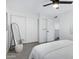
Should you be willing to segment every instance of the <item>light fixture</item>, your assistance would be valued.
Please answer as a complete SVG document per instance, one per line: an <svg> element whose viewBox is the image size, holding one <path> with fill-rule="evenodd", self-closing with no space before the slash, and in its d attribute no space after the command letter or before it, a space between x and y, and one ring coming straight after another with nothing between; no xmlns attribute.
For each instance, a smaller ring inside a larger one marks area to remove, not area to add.
<svg viewBox="0 0 79 59"><path fill-rule="evenodd" d="M53 7L57 9L59 8L59 0L54 0L53 3Z"/></svg>
<svg viewBox="0 0 79 59"><path fill-rule="evenodd" d="M57 4L53 4L53 7L57 9L59 8L59 4L55 3Z"/></svg>

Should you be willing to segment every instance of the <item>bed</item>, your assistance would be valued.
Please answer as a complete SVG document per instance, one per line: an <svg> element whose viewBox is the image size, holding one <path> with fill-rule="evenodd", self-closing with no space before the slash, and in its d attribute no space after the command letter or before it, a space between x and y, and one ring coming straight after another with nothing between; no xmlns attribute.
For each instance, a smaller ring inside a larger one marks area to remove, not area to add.
<svg viewBox="0 0 79 59"><path fill-rule="evenodd" d="M30 53L29 59L73 59L73 42L69 40L61 40L53 42L52 42L38 45L33 48L31 54Z"/></svg>

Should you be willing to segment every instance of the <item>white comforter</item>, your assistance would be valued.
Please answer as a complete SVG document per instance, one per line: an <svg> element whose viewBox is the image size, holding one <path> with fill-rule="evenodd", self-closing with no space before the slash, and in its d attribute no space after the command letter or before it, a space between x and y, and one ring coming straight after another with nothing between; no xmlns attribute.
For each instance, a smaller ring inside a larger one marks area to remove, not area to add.
<svg viewBox="0 0 79 59"><path fill-rule="evenodd" d="M48 43L42 44L41 44L37 46L34 47L29 57L29 59L73 59L73 45L72 41L68 40L62 40L58 41Z"/></svg>

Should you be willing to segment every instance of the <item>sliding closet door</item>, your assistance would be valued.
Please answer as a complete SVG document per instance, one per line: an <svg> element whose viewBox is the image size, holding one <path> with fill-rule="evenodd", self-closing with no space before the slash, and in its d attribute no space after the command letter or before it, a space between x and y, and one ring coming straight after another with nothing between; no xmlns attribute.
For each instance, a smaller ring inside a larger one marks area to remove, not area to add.
<svg viewBox="0 0 79 59"><path fill-rule="evenodd" d="M21 38L22 40L23 38L23 42L26 42L26 39L25 32L26 34L25 29L26 31L25 26L25 20L26 22L25 17L21 16L11 16L11 23L15 23L18 24L20 32Z"/></svg>
<svg viewBox="0 0 79 59"><path fill-rule="evenodd" d="M26 21L26 37L27 43L36 42L37 42L38 38L38 18L35 16L27 16Z"/></svg>
<svg viewBox="0 0 79 59"><path fill-rule="evenodd" d="M47 42L53 41L54 39L55 34L54 21L52 19L48 19L47 22Z"/></svg>

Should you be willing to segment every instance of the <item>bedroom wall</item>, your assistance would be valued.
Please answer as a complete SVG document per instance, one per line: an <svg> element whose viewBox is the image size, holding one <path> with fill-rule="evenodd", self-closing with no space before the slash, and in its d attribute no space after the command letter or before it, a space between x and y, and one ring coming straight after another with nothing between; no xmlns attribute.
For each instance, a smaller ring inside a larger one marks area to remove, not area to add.
<svg viewBox="0 0 79 59"><path fill-rule="evenodd" d="M23 32L26 33L24 35L21 34L22 37L22 39L25 39L23 40L24 43L31 43L31 42L37 42L38 41L38 19L39 17L38 17L40 15L32 14L28 12L27 14L24 14L24 13L19 13L20 12L10 11L10 10L7 10L7 13L9 14L8 17L9 20L8 21L10 22L8 24L10 26L10 24L11 22L16 22L19 21L20 23L23 23L25 25L25 30L23 30L23 28L22 28L22 31L24 31L22 32L23 33ZM59 23L60 24L60 37L61 39L72 39L72 17L74 16L72 15L72 11L71 12L70 11L68 12L67 13L66 12L61 14L61 15L59 15L57 19L54 19L54 15L51 17L48 16L48 18L53 19L54 20L54 22ZM56 37L58 34L56 34ZM14 21L13 19L15 19ZM16 19L18 19L17 21ZM23 21L22 21L23 18ZM12 17L14 17L12 18ZM23 27L21 26L21 27ZM15 18L16 18L16 19ZM21 18L21 19L20 19ZM20 20L19 19L20 19ZM22 21L22 22L21 21Z"/></svg>
<svg viewBox="0 0 79 59"><path fill-rule="evenodd" d="M27 43L36 42L39 40L39 32L38 34L39 29L38 31L39 27L38 29L39 25L38 26L39 22L38 24L39 21L37 20L41 20L39 18L41 15L41 17L45 17L47 19L52 19L52 20L56 21L56 19L54 20L54 16L50 17L52 16L46 16L38 14L31 13L29 12L26 14L14 11L10 10L7 10L7 12L9 15L8 14L9 18L8 22L9 20L9 26L11 22L12 23L17 23L19 25L20 29L21 38L23 39L23 43Z"/></svg>
<svg viewBox="0 0 79 59"><path fill-rule="evenodd" d="M67 39L72 40L73 38L73 11L71 10L69 11L68 11L60 15L59 14L60 22L59 20L60 26L60 39Z"/></svg>
<svg viewBox="0 0 79 59"><path fill-rule="evenodd" d="M8 26L10 29L10 24L13 23L17 23L18 24L20 28L21 38L23 39L23 43L27 43L36 42L38 41L38 31L37 33L38 29L38 16L34 14L28 12L27 14L17 12L13 11L7 10L8 16ZM11 37L10 34L11 36L10 31L9 29L9 34L10 38L9 38L11 41ZM9 40L9 42L10 42L10 41Z"/></svg>
<svg viewBox="0 0 79 59"><path fill-rule="evenodd" d="M10 33L10 14L8 12L6 15L6 54L8 52L10 45L11 36Z"/></svg>

